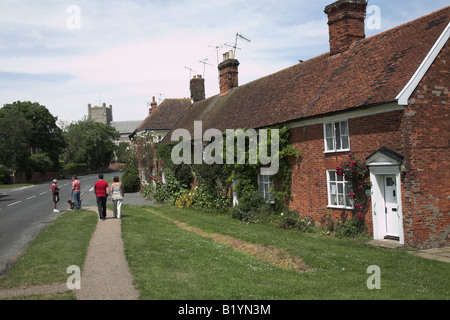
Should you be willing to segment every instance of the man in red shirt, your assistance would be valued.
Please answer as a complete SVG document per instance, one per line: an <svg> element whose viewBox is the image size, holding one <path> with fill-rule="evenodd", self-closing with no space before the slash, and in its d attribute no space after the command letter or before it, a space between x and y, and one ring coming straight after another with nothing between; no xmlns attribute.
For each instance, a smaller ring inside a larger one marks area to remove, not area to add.
<svg viewBox="0 0 450 320"><path fill-rule="evenodd" d="M103 174L99 174L99 180L95 183L94 187L94 191L96 196L99 215L99 219L102 221L106 219L106 207L107 197L109 196L108 192L109 186L107 182L103 180Z"/></svg>

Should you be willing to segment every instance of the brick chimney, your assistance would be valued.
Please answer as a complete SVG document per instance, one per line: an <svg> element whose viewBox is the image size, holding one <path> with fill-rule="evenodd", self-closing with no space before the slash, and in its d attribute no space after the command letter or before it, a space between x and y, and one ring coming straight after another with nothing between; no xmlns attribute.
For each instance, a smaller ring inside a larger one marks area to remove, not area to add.
<svg viewBox="0 0 450 320"><path fill-rule="evenodd" d="M200 75L198 75L193 77L190 81L190 86L191 98L192 98L194 102L200 101L205 99L205 79Z"/></svg>
<svg viewBox="0 0 450 320"><path fill-rule="evenodd" d="M149 114L153 113L152 112L152 108L154 110L157 106L157 104L155 100L155 96L153 96L151 104L150 103Z"/></svg>
<svg viewBox="0 0 450 320"><path fill-rule="evenodd" d="M227 93L233 88L238 86L238 71L239 61L233 58L233 52L229 51L223 55L224 61L218 65L220 81L220 93Z"/></svg>
<svg viewBox="0 0 450 320"><path fill-rule="evenodd" d="M339 0L325 7L324 11L328 16L329 33L330 51L330 55L332 55L346 51L354 42L365 38L364 22L365 18L367 2L366 0Z"/></svg>

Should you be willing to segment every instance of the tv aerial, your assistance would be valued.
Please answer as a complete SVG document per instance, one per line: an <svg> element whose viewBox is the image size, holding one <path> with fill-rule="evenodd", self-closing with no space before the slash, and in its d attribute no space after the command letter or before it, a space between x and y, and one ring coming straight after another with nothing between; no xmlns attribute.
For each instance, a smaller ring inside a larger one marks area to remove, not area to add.
<svg viewBox="0 0 450 320"><path fill-rule="evenodd" d="M205 69L206 65L215 66L205 61L209 60L207 59L209 58L205 58L205 59L198 61L204 65L203 68L203 78L205 78Z"/></svg>
<svg viewBox="0 0 450 320"><path fill-rule="evenodd" d="M250 43L252 41L237 32L236 35L235 39L235 43L234 46L232 46L234 49L233 55L235 58L236 54L236 49L241 49L237 47L238 38L240 38Z"/></svg>
<svg viewBox="0 0 450 320"><path fill-rule="evenodd" d="M191 68L184 66L184 68L189 70L190 72L189 80L190 79L192 78L192 71L195 75L196 71Z"/></svg>
<svg viewBox="0 0 450 320"><path fill-rule="evenodd" d="M219 65L219 49L222 49L224 46L224 44L221 44L219 45L214 46L210 45L207 47L214 48L216 49L217 59L217 65Z"/></svg>

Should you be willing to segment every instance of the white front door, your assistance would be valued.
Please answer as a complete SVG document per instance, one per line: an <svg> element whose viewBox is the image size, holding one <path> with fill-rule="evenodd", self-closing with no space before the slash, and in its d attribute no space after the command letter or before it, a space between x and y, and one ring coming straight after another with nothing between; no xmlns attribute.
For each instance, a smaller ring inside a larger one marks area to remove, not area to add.
<svg viewBox="0 0 450 320"><path fill-rule="evenodd" d="M374 239L381 240L387 238L398 240L400 244L404 244L404 236L402 210L401 177L400 167L402 162L402 156L389 149L382 147L377 151L366 159L366 163L370 170L370 178L372 183L371 194L372 209L373 229Z"/></svg>
<svg viewBox="0 0 450 320"><path fill-rule="evenodd" d="M389 238L398 239L400 234L400 215L398 203L398 199L396 181L396 175L384 175L384 191L385 213L386 233L386 237Z"/></svg>

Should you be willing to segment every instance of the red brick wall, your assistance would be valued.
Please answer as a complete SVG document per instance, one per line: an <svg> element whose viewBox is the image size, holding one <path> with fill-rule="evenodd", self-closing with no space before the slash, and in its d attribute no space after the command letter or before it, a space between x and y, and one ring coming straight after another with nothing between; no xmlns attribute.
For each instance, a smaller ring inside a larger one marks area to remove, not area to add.
<svg viewBox="0 0 450 320"><path fill-rule="evenodd" d="M334 169L348 158L348 152L324 153L324 142L323 123L304 127L295 128L291 130L291 142L295 149L301 151L303 155L301 162L295 163L293 167L292 191L293 199L290 207L295 210L301 215L309 216L317 222L321 222L324 218L324 213L331 212L334 219L338 218L344 221L350 217L351 211L341 209L327 208L328 203L326 170ZM383 146L401 153L402 145L398 130L401 125L402 117L402 111L397 111L351 119L348 120L350 139L350 149L353 155L362 160ZM366 216L366 224L372 233L372 215L370 209Z"/></svg>
<svg viewBox="0 0 450 320"><path fill-rule="evenodd" d="M350 147L352 154L362 160L383 146L403 155L407 173L402 179L403 226L406 246L420 248L449 246L450 215L450 108L448 99L450 71L448 64L450 60L448 46L446 45L411 97L409 105L402 111L396 111L349 119ZM308 216L319 222L324 218L324 213L331 210L333 218L345 219L351 212L340 209L328 209L326 170L333 169L347 158L347 152L333 153L324 153L324 136L322 123L291 129L291 142L295 149L303 153L302 160L293 164L292 192L294 198L289 206L301 215ZM366 216L366 223L372 232L372 214L370 210Z"/></svg>
<svg viewBox="0 0 450 320"><path fill-rule="evenodd" d="M404 155L410 158L405 162L407 173L404 183L405 191L405 203L403 211L404 219L405 243L409 246L421 248L441 247L450 245L449 233L450 229L450 113L449 97L450 59L448 42L438 56L410 98L408 106L405 110L404 124L405 136L409 142L405 147Z"/></svg>

